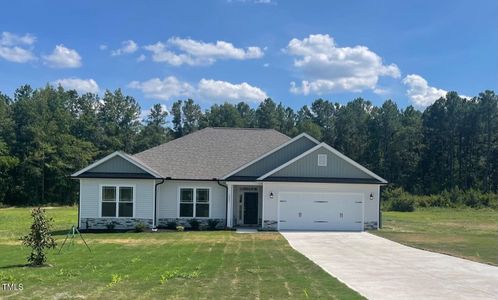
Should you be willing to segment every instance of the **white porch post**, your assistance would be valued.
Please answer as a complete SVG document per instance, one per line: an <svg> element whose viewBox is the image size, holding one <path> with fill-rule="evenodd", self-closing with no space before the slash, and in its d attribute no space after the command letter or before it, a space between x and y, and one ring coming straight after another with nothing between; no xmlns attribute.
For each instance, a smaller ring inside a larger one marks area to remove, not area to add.
<svg viewBox="0 0 498 300"><path fill-rule="evenodd" d="M228 188L227 203L227 227L229 228L233 227L233 185L228 183L227 183Z"/></svg>

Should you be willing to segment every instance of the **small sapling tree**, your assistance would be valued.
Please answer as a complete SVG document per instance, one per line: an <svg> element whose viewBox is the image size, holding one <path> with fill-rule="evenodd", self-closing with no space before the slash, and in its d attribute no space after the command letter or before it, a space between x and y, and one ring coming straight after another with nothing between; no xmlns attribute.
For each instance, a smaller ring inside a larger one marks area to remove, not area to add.
<svg viewBox="0 0 498 300"><path fill-rule="evenodd" d="M30 254L28 257L28 261L31 265L35 266L39 266L43 265L46 261L46 255L45 253L47 249L54 249L56 246L56 242L52 237L50 231L50 227L53 220L52 218L48 218L45 214L45 210L39 207L32 210L31 215L33 219L33 222L31 226L31 232L27 235L21 238L24 245L32 249Z"/></svg>

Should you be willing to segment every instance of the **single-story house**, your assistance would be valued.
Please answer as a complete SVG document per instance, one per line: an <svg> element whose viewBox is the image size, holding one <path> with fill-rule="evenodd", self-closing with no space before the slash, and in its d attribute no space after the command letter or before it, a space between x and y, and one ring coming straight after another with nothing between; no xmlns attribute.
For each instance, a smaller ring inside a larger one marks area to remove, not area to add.
<svg viewBox="0 0 498 300"><path fill-rule="evenodd" d="M218 220L218 227L228 227L250 226L271 230L336 230L359 231L378 227L380 208L380 186L386 184L385 180L325 143L321 143L305 133L292 138L270 129L210 128L206 128L134 155L119 152L115 152L71 175L80 182L78 225L80 229L105 229L108 223L114 223L116 229L134 228L137 223L143 223L149 227L161 227L173 222L188 227L191 219L197 219L203 227Z"/></svg>

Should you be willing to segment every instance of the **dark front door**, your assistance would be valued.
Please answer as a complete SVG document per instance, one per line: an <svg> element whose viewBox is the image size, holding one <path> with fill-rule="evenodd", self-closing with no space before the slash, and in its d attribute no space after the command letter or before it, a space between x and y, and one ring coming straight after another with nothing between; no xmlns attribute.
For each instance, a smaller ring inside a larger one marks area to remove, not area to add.
<svg viewBox="0 0 498 300"><path fill-rule="evenodd" d="M254 192L246 192L244 195L244 224L257 224L258 222L258 193Z"/></svg>

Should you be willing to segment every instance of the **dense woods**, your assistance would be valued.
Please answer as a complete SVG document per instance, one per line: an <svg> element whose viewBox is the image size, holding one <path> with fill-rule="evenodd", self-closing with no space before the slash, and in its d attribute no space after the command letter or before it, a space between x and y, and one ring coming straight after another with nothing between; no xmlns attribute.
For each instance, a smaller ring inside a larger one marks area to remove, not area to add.
<svg viewBox="0 0 498 300"><path fill-rule="evenodd" d="M344 105L319 98L296 111L269 98L254 109L244 102L215 104L205 111L191 99L175 101L167 112L160 104L155 104L142 121L141 108L134 98L123 94L120 90L106 91L102 97L94 94L79 95L75 92L52 86L36 89L26 85L18 88L12 98L0 93L0 202L17 205L47 203L72 203L76 201L77 183L68 177L71 173L116 150L135 153L206 127L248 127L273 128L290 136L305 132L329 144L388 180L394 186L401 187L410 193L424 195L460 190L476 190L483 193L498 192L498 97L493 91L486 91L471 99L464 99L452 91L421 112L411 106L401 110L393 100L387 100L379 107L364 99L357 98Z"/></svg>

